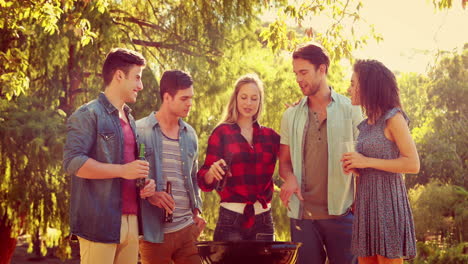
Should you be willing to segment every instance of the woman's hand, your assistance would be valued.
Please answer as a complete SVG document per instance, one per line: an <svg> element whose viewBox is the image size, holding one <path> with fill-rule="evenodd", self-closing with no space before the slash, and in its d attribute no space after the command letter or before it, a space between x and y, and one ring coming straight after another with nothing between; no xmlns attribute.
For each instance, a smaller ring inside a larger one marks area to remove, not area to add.
<svg viewBox="0 0 468 264"><path fill-rule="evenodd" d="M225 166L227 166L226 162L222 159L220 159L212 164L209 169L205 175L205 182L208 184L210 184L215 180L219 181L222 180L225 175L225 172L222 167Z"/></svg>
<svg viewBox="0 0 468 264"><path fill-rule="evenodd" d="M356 173L356 170L352 170L355 169L368 168L368 158L359 153L355 152L347 152L349 153L344 153L341 160L343 169L346 174L347 174L351 172Z"/></svg>

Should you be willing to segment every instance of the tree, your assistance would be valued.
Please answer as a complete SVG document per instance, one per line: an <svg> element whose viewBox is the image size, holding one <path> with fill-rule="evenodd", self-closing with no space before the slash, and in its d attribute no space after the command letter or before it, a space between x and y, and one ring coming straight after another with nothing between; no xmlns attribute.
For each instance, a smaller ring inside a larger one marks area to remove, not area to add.
<svg viewBox="0 0 468 264"><path fill-rule="evenodd" d="M0 130L0 183L1 251L1 262L8 262L14 249L16 236L22 233L35 234L44 234L49 226L62 230L60 245L66 245L65 239L68 234L68 178L61 170L61 152L64 136L66 114L70 114L78 105L95 97L101 86L100 65L96 60L102 60L109 49L115 45L143 47L146 58L159 51L154 57L169 67L186 63L189 56L203 56L209 60L223 44L229 29L235 26L240 28L255 16L258 2L244 1L226 2L226 9L221 2L212 7L209 1L188 1L175 5L165 2L147 2L142 6L135 1L116 2L104 0L98 1L56 1L0 1L0 24L2 29L0 48L0 119L2 123ZM155 87L154 72L164 69L151 62L145 73L147 87ZM158 47L149 45L147 35L161 36L164 45ZM198 11L194 17L187 13L196 6ZM152 17L153 22L134 19L140 17ZM213 19L214 15L223 22ZM67 251L63 248L62 257Z"/></svg>
<svg viewBox="0 0 468 264"><path fill-rule="evenodd" d="M416 239L423 242L435 238L441 242L458 243L466 241L468 233L468 213L466 209L468 205L468 191L462 187L448 184L443 184L436 180L424 185L419 185L409 191L409 198L411 203L416 229Z"/></svg>
<svg viewBox="0 0 468 264"><path fill-rule="evenodd" d="M441 59L437 65L432 69L427 77L410 74L405 74L399 77L399 82L404 106L406 107L412 121L412 133L419 151L421 163L421 169L419 175L406 177L406 182L410 187L416 184L426 184L431 179L438 179L445 183L450 183L468 188L465 178L468 170L468 141L464 135L468 125L467 106L464 99L468 97L468 44L462 52L447 55Z"/></svg>
<svg viewBox="0 0 468 264"><path fill-rule="evenodd" d="M435 8L441 10L448 9L452 8L453 4L453 1L451 0L432 0L432 2ZM462 8L465 9L467 4L468 0L459 0L460 3Z"/></svg>
<svg viewBox="0 0 468 264"><path fill-rule="evenodd" d="M361 1L357 0L335 1L323 0L313 1L303 0L281 6L277 10L277 18L265 28L262 31L260 35L270 48L274 51L285 49L290 51L295 49L298 44L307 42L313 40L322 44L329 53L332 60L338 61L342 58L353 59L352 52L365 46L370 39L380 41L384 38L376 32L372 24L365 23L359 12L363 5ZM297 27L291 29L288 25L290 20L295 20ZM365 28L364 33L357 33L356 28L362 29Z"/></svg>
<svg viewBox="0 0 468 264"><path fill-rule="evenodd" d="M288 14L305 16L304 10L294 14L285 1L246 0L226 1L122 1L98 0L0 1L0 122L0 187L1 193L0 224L0 254L4 263L9 261L16 238L19 234L44 234L49 227L58 229L63 233L57 243L66 246L68 232L68 202L69 180L60 167L66 117L79 105L96 97L101 89L100 63L111 48L117 46L129 47L142 52L150 63L144 73L145 87L135 108L136 116L140 117L158 106L158 89L157 80L163 70L170 68L178 68L190 71L195 78L199 102L189 120L200 133L201 149L205 150L207 136L217 122L235 79L248 71L257 71L268 86L276 91L267 93L267 108L271 114L265 120L266 125L278 128L278 119L284 107L277 102L291 102L300 96L298 90L290 89L293 82L289 62L281 53L273 53L261 45L270 47L284 35L273 26L262 32L258 15L267 8L279 8ZM346 41L331 37L321 39L326 47L333 51L335 60L356 46L354 40ZM340 16L349 17L348 13L339 11L341 1L316 1L317 12L331 6L331 17L338 21ZM318 31L304 39L300 29L295 35L302 40L310 40L312 36L321 36ZM206 197L207 208L216 201ZM70 252L63 246L60 255L65 256ZM307 1L304 8L312 8L313 1ZM278 52L283 45L273 49ZM280 233L280 237L286 237L286 233ZM268 29L276 29L268 34ZM265 62L254 61L260 58ZM334 25L338 31L339 23Z"/></svg>

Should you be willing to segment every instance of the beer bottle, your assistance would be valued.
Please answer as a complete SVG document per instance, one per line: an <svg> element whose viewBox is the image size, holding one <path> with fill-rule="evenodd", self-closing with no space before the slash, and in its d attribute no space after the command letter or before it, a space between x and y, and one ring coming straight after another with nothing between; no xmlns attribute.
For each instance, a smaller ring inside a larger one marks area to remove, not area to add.
<svg viewBox="0 0 468 264"><path fill-rule="evenodd" d="M223 178L219 181L217 183L215 187L216 190L220 192L226 187L227 183L227 179L229 172L230 174L230 169L232 158L231 154L226 156L225 161L226 165L222 165L221 168L223 169L224 173Z"/></svg>
<svg viewBox="0 0 468 264"><path fill-rule="evenodd" d="M146 160L145 157L145 144L141 143L140 144L139 151L139 155L138 159L141 160ZM139 178L137 179L136 180L136 186L140 189L142 189L145 185L145 178Z"/></svg>
<svg viewBox="0 0 468 264"><path fill-rule="evenodd" d="M168 213L164 208L163 211L164 212L163 217L164 217L163 222L170 223L174 222L173 221L173 215L172 213ZM172 192L172 185L170 181L167 181L166 190L167 193L172 197L173 197Z"/></svg>
<svg viewBox="0 0 468 264"><path fill-rule="evenodd" d="M222 179L221 180L217 182L216 186L216 190L220 192L224 189L227 183L227 179L228 175L227 174L229 170L229 167L225 165L222 165L221 167L224 171L225 174L224 174Z"/></svg>

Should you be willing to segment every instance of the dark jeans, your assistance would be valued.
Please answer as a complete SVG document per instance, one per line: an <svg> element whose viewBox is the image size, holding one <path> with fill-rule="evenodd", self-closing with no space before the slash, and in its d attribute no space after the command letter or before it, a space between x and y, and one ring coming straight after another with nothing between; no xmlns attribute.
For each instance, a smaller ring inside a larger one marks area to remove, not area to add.
<svg viewBox="0 0 468 264"><path fill-rule="evenodd" d="M357 263L357 259L350 252L353 216L352 212L334 219L314 220L302 219L304 220L291 219L290 223L291 231L291 237L293 242L302 242L303 244L299 249L298 259L297 264L307 264L311 263L324 264L327 256L330 264L353 264Z"/></svg>
<svg viewBox="0 0 468 264"><path fill-rule="evenodd" d="M214 233L214 241L234 241L247 240L270 241L274 241L274 227L271 212L271 210L255 216L255 223L251 228L247 229L242 227L242 224L245 218L243 214L236 213L220 206L218 221Z"/></svg>

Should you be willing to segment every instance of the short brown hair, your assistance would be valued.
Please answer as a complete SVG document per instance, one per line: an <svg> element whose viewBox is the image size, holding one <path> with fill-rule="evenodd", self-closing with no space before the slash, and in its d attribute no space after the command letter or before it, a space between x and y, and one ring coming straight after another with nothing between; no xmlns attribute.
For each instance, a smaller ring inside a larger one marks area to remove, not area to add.
<svg viewBox="0 0 468 264"><path fill-rule="evenodd" d="M326 67L325 73L329 72L328 71L328 68L330 64L330 59L328 54L326 50L320 45L316 43L306 43L308 44L304 44L298 48L293 52L293 59L303 59L308 61L316 67L317 70L320 65L324 64Z"/></svg>
<svg viewBox="0 0 468 264"><path fill-rule="evenodd" d="M161 78L160 83L160 96L162 101L164 101L164 93L168 93L170 96L174 97L178 90L183 90L188 88L193 85L193 80L189 73L179 70L170 70L164 72Z"/></svg>
<svg viewBox="0 0 468 264"><path fill-rule="evenodd" d="M376 60L357 60L353 67L353 71L357 74L359 89L359 94L360 102L367 116L371 122L376 122L378 118L389 110L395 107L401 107L398 87L395 75L383 64Z"/></svg>
<svg viewBox="0 0 468 264"><path fill-rule="evenodd" d="M102 74L104 81L104 85L106 86L110 84L114 75L117 70L121 70L127 75L131 67L135 65L140 66L146 66L146 61L142 54L132 50L121 48L113 48L107 55L102 68Z"/></svg>

